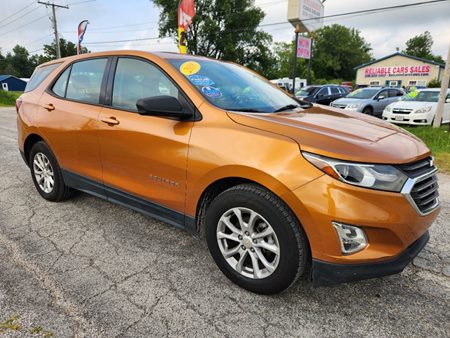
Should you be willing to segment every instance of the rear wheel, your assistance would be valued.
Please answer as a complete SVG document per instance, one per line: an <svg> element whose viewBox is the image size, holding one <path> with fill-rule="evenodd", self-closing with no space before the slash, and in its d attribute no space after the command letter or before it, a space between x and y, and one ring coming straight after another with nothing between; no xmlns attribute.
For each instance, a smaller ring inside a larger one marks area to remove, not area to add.
<svg viewBox="0 0 450 338"><path fill-rule="evenodd" d="M34 184L40 195L47 200L56 202L65 200L71 197L73 193L73 190L65 185L60 168L53 153L45 142L41 141L33 145L30 154L30 159L29 159L31 174Z"/></svg>
<svg viewBox="0 0 450 338"><path fill-rule="evenodd" d="M271 294L283 291L295 282L306 270L309 253L309 249L306 237L298 221L286 205L279 198L269 191L259 186L251 184L244 184L229 189L222 193L213 201L206 214L206 237L209 249L216 263L224 274L232 281L242 287L253 292L264 294Z"/></svg>

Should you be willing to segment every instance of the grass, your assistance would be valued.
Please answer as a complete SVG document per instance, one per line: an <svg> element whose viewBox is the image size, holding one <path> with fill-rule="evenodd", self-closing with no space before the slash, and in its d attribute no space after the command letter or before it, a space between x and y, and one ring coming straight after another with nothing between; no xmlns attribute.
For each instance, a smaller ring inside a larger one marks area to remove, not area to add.
<svg viewBox="0 0 450 338"><path fill-rule="evenodd" d="M23 92L7 91L0 90L0 107L8 107L15 106L16 100L22 93Z"/></svg>
<svg viewBox="0 0 450 338"><path fill-rule="evenodd" d="M430 126L424 126L408 127L404 128L424 141L424 142L432 151L436 161L436 163L441 172L445 172L450 174L450 134L448 131L448 125L444 125L437 129L433 128Z"/></svg>

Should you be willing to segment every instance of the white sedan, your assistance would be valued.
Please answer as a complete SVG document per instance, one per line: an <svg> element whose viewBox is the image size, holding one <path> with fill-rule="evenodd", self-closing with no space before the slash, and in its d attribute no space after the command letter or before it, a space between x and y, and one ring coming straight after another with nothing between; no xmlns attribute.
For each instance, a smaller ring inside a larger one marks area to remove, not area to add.
<svg viewBox="0 0 450 338"><path fill-rule="evenodd" d="M419 125L431 125L434 120L440 92L440 89L422 89L415 95L410 93L400 100L389 105L383 110L382 119L392 123L400 124ZM448 90L444 106L444 110L443 114L442 123L450 123L450 90Z"/></svg>

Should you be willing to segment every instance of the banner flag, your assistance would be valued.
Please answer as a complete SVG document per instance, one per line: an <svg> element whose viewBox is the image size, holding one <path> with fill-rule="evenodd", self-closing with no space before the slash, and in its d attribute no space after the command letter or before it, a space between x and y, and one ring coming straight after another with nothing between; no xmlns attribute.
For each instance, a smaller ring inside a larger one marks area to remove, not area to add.
<svg viewBox="0 0 450 338"><path fill-rule="evenodd" d="M181 54L187 54L187 32L188 28L192 21L195 15L195 11L194 0L181 0L178 9L178 44L179 50Z"/></svg>
<svg viewBox="0 0 450 338"><path fill-rule="evenodd" d="M79 23L77 32L78 34L77 53L78 55L81 54L81 43L83 40L85 32L86 32L87 26L89 23L89 21L87 20L83 20L83 21Z"/></svg>

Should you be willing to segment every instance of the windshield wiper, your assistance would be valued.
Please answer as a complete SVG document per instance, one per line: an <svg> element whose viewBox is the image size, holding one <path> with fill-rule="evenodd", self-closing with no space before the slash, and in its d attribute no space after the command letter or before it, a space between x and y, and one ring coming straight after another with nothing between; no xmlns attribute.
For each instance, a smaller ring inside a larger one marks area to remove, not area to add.
<svg viewBox="0 0 450 338"><path fill-rule="evenodd" d="M267 113L268 112L256 109L248 108L249 109L245 108L243 109L240 108L236 109L227 109L232 111L247 112L263 113Z"/></svg>
<svg viewBox="0 0 450 338"><path fill-rule="evenodd" d="M274 113L283 111L290 110L297 108L301 107L300 106L300 105L289 104L289 105L284 106L274 111Z"/></svg>

